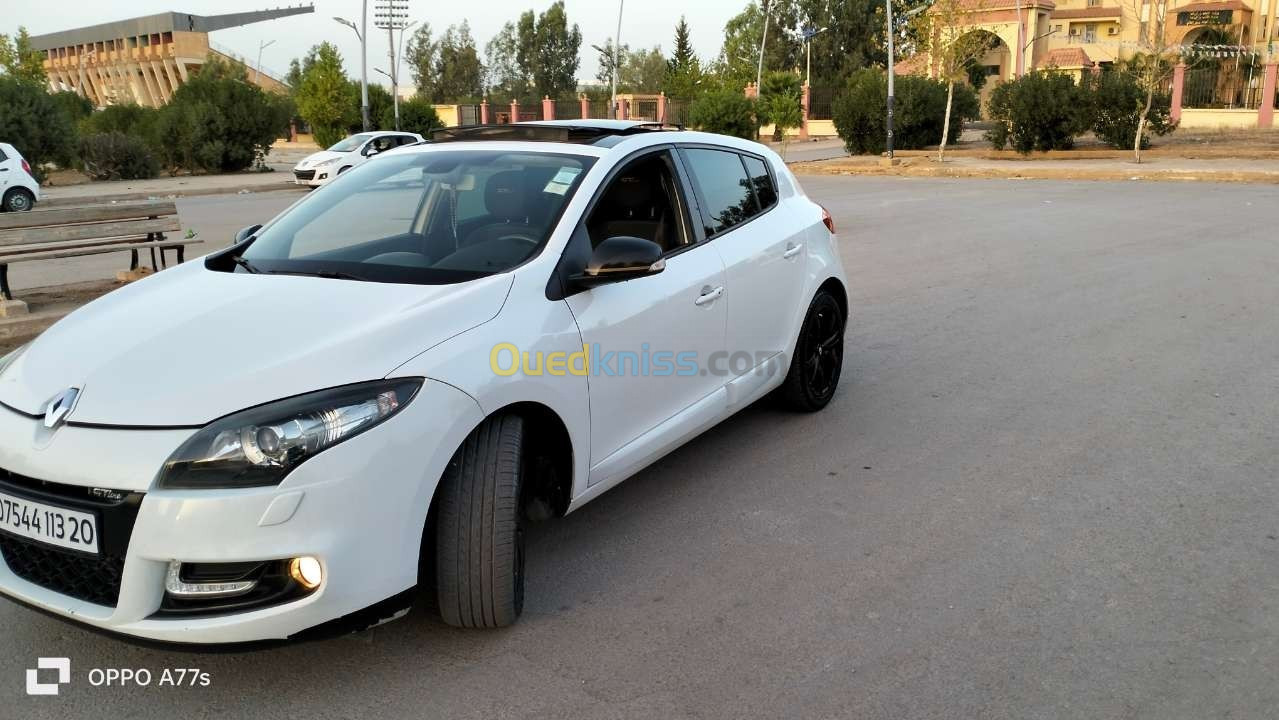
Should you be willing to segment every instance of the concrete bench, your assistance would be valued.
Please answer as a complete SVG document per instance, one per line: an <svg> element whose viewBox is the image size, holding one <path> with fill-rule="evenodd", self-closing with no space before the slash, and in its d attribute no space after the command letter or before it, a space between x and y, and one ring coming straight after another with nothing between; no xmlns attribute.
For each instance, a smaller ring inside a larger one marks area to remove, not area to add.
<svg viewBox="0 0 1279 720"><path fill-rule="evenodd" d="M21 314L24 308L13 299L8 280L9 265L15 263L93 255L127 250L131 252L130 271L138 271L140 250L149 250L152 270L167 266L166 250L175 249L178 264L185 260L185 246L202 242L195 239L167 239L165 233L181 230L174 201L141 201L81 207L59 208L0 214L0 302L6 305L7 314Z"/></svg>

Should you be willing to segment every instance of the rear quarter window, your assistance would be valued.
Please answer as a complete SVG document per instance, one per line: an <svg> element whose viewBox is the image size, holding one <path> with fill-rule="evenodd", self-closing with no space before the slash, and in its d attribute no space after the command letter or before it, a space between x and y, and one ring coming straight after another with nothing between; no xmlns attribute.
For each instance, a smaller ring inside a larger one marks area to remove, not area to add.
<svg viewBox="0 0 1279 720"><path fill-rule="evenodd" d="M767 210L775 205L778 197L777 188L765 162L758 158L750 156L743 156L745 165L750 177L757 199L762 210Z"/></svg>

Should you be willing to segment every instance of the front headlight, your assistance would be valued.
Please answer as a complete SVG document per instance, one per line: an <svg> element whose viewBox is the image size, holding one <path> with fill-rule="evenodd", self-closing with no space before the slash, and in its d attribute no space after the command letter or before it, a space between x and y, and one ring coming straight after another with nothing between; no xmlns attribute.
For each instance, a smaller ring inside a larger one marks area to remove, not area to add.
<svg viewBox="0 0 1279 720"><path fill-rule="evenodd" d="M225 417L208 425L180 447L168 460L160 473L159 487L171 489L238 488L277 485L293 469L311 457L383 422L408 405L423 384L419 377L357 384L303 395L267 404Z"/></svg>
<svg viewBox="0 0 1279 720"><path fill-rule="evenodd" d="M343 157L335 157L315 164L315 167L323 167L330 166L344 159Z"/></svg>
<svg viewBox="0 0 1279 720"><path fill-rule="evenodd" d="M29 346L29 343L16 349L0 358L0 376L2 376L9 366L13 364L26 350Z"/></svg>

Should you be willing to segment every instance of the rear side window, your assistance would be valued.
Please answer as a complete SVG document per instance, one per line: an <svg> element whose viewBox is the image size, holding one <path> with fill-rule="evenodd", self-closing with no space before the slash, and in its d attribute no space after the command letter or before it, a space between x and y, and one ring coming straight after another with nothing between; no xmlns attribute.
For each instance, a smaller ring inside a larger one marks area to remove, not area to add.
<svg viewBox="0 0 1279 720"><path fill-rule="evenodd" d="M752 187L752 182L748 177L740 155L730 151L691 148L683 151L701 195L707 220L706 233L708 237L725 232L759 213Z"/></svg>
<svg viewBox="0 0 1279 720"><path fill-rule="evenodd" d="M777 189L764 161L758 158L750 156L743 156L744 162L752 182L758 202L762 210L767 210L777 203Z"/></svg>
<svg viewBox="0 0 1279 720"><path fill-rule="evenodd" d="M6 154L2 148L0 148L0 161L3 161L8 159Z"/></svg>

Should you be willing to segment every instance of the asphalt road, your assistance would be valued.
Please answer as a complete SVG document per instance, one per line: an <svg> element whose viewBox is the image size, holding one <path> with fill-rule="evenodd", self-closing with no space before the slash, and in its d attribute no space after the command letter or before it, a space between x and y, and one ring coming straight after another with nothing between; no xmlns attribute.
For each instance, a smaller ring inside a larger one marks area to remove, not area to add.
<svg viewBox="0 0 1279 720"><path fill-rule="evenodd" d="M812 177L803 184L835 214L853 286L843 388L826 412L804 417L757 406L722 424L575 514L535 529L530 540L527 612L518 626L501 632L460 632L420 614L358 636L242 655L187 655L136 648L0 603L0 716L18 718L239 717L586 718L1264 718L1279 709L1279 464L1278 281L1273 187ZM187 221L227 233L289 200L265 195L182 201ZM209 687L93 688L86 679L94 668L198 668L210 674ZM23 673L40 656L71 656L74 680L58 697L26 698Z"/></svg>

